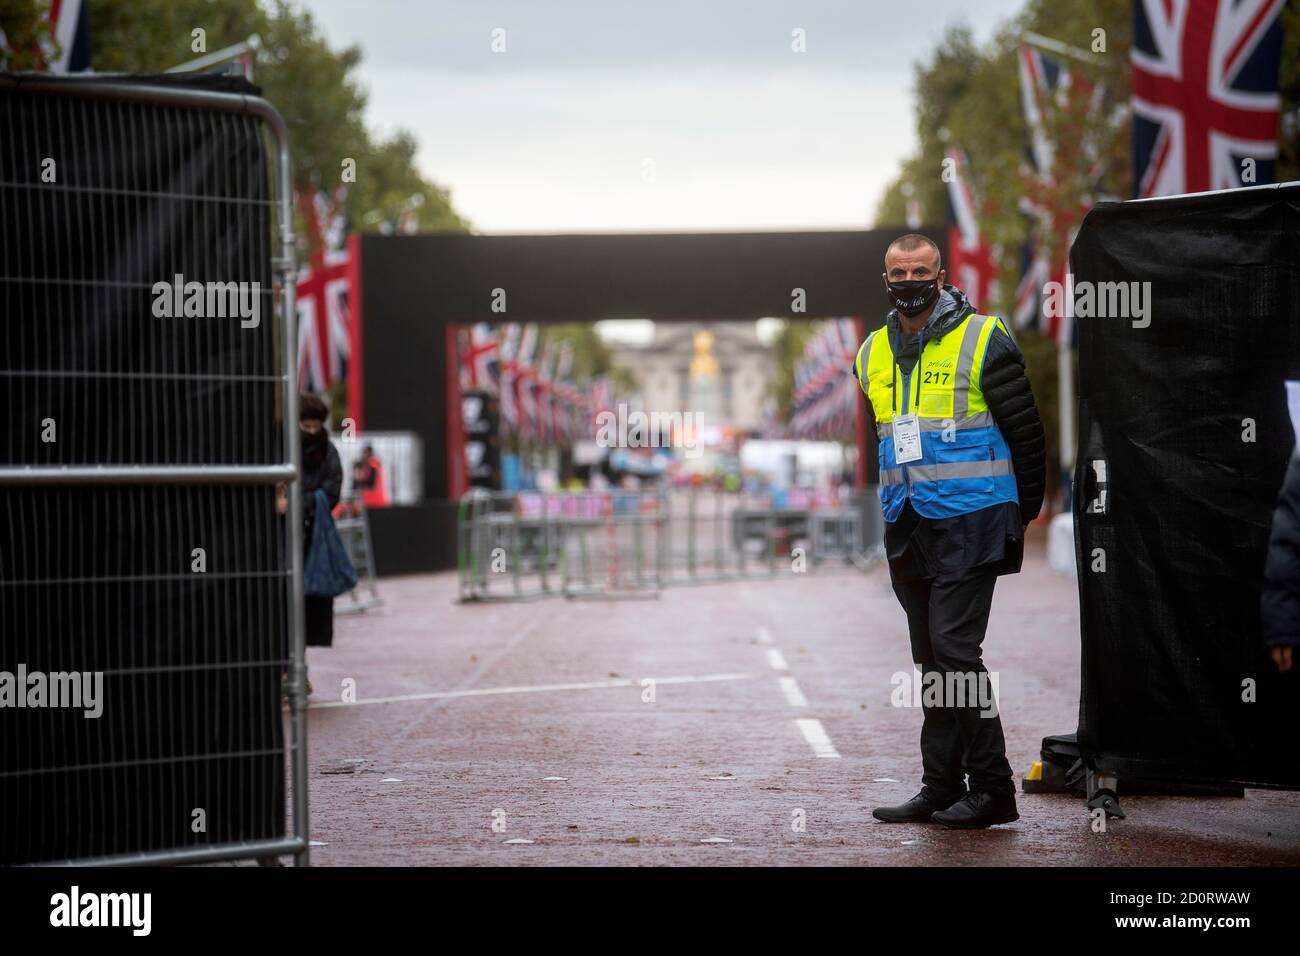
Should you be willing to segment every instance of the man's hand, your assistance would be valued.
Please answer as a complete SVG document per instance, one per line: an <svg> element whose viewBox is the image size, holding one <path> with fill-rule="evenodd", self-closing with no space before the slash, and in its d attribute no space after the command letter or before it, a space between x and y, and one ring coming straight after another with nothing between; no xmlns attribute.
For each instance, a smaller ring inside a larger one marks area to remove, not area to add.
<svg viewBox="0 0 1300 956"><path fill-rule="evenodd" d="M1283 673L1288 672L1292 666L1292 647L1288 645L1275 645L1270 647L1270 654L1278 670Z"/></svg>

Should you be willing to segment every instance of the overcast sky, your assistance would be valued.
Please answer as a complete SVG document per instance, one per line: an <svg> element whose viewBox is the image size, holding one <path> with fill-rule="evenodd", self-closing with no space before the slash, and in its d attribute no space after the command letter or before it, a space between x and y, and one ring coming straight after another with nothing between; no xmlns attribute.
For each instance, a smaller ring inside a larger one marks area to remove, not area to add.
<svg viewBox="0 0 1300 956"><path fill-rule="evenodd" d="M966 22L981 42L1024 5L1024 0L799 0L569 0L305 0L333 47L359 44L365 57L360 72L369 93L368 123L382 133L406 127L420 142L419 163L425 175L450 189L455 207L482 233L864 228L885 186L914 145L913 63L929 55L950 23ZM794 29L805 30L807 53L791 51ZM495 29L504 30L505 53L491 52Z"/></svg>

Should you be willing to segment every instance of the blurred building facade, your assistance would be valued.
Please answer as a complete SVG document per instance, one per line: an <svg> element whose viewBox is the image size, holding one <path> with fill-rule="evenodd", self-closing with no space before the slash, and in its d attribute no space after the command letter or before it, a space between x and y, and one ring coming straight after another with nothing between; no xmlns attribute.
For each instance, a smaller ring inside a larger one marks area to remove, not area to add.
<svg viewBox="0 0 1300 956"><path fill-rule="evenodd" d="M656 323L653 339L647 344L612 343L614 364L632 372L640 386L633 403L648 412L698 412L709 425L729 425L744 430L759 429L768 382L774 371L773 351L759 339L755 322L720 322L712 323Z"/></svg>

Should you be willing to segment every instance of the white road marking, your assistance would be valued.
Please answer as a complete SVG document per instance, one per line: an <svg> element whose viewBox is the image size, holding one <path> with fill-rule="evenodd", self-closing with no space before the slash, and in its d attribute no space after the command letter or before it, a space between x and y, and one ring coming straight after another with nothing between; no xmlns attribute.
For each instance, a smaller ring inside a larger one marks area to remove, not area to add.
<svg viewBox="0 0 1300 956"><path fill-rule="evenodd" d="M789 705L799 707L808 707L807 700L793 677L781 677L779 680L781 688Z"/></svg>
<svg viewBox="0 0 1300 956"><path fill-rule="evenodd" d="M796 722L805 739L813 749L815 756L822 758L840 758L840 755L833 745L819 719L798 719Z"/></svg>
<svg viewBox="0 0 1300 956"><path fill-rule="evenodd" d="M535 842L531 839L519 838L513 838L504 841L504 845L515 845L532 844Z"/></svg>
<svg viewBox="0 0 1300 956"><path fill-rule="evenodd" d="M776 670L787 670L788 667L784 657L779 649L775 648L769 648L766 653L769 665Z"/></svg>
<svg viewBox="0 0 1300 956"><path fill-rule="evenodd" d="M769 629L764 626L759 626L756 630L756 635L757 641L761 644L769 645L773 643L773 638Z"/></svg>
<svg viewBox="0 0 1300 956"><path fill-rule="evenodd" d="M498 695L506 694L634 687L641 687L640 681L632 679L574 683L470 689L452 691L432 692L384 697L359 699L354 702L330 701L310 704L310 709L341 707L356 707L360 705ZM724 673L708 675L652 678L659 685L717 682L750 679L752 675L740 673Z"/></svg>
<svg viewBox="0 0 1300 956"><path fill-rule="evenodd" d="M482 659L472 673L459 684L460 689L472 688L481 678L492 670L500 660L513 651L516 646L536 632L548 619L543 615L535 615L529 624L517 630L508 642ZM427 721L429 715L422 711L416 711L404 724L392 727L386 735L381 751L376 758L382 761L391 760L391 754ZM314 709L319 706L329 706L329 704L309 704L309 709Z"/></svg>
<svg viewBox="0 0 1300 956"><path fill-rule="evenodd" d="M699 842L703 844L729 844L733 842L732 840L724 838L712 837L703 839Z"/></svg>

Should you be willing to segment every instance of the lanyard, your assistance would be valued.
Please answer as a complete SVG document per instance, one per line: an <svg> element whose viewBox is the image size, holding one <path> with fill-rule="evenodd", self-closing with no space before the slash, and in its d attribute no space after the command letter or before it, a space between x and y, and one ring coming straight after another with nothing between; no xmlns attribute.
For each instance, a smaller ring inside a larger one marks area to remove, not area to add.
<svg viewBox="0 0 1300 956"><path fill-rule="evenodd" d="M903 404L903 413L907 413L911 390L910 384L911 378L908 374L899 372L898 359L900 349L902 326L900 320L898 328L900 334L891 341L893 385L892 394L892 409L894 414L898 415L898 375L903 374L903 384L906 391ZM917 357L911 375L915 375L920 371L924 345L924 327L917 334L918 343L917 350Z"/></svg>

